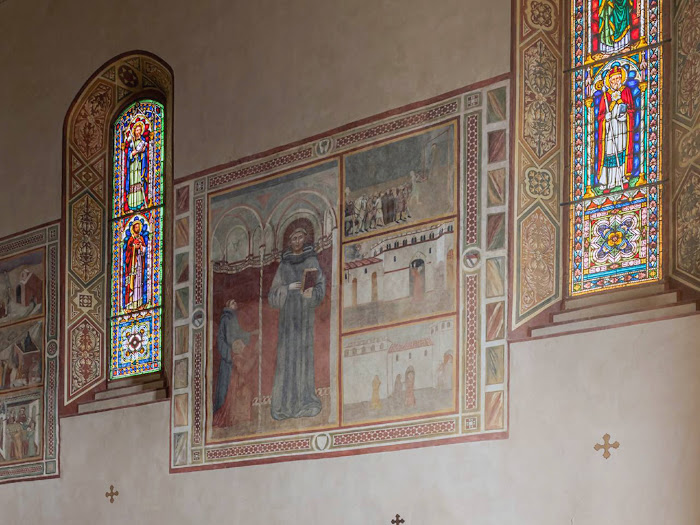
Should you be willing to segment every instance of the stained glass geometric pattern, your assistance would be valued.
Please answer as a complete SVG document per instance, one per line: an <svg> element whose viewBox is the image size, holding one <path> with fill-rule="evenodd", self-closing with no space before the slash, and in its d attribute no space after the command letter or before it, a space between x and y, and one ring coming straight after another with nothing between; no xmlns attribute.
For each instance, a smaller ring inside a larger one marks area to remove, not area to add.
<svg viewBox="0 0 700 525"><path fill-rule="evenodd" d="M112 282L112 317L137 310L147 309L161 305L162 295L161 283L162 279L162 224L163 208L156 208L133 215L116 219L113 223Z"/></svg>
<svg viewBox="0 0 700 525"><path fill-rule="evenodd" d="M110 371L110 379L114 379L144 374L160 370L161 360L161 309L156 309L140 311L112 319L112 329Z"/></svg>
<svg viewBox="0 0 700 525"><path fill-rule="evenodd" d="M127 107L116 120L114 126L114 155L113 174L111 300L112 327L110 373L111 380L161 370L161 330L163 227L164 110L161 104L152 100L141 100Z"/></svg>
<svg viewBox="0 0 700 525"><path fill-rule="evenodd" d="M661 163L662 141L662 84L661 13L659 0L573 0L572 71L572 181L570 198L572 202L571 225L571 291L573 295L655 280L661 278Z"/></svg>
<svg viewBox="0 0 700 525"><path fill-rule="evenodd" d="M113 218L119 217L153 207L162 205L163 193L164 110L160 103L150 100L142 100L128 107L116 120L114 127Z"/></svg>

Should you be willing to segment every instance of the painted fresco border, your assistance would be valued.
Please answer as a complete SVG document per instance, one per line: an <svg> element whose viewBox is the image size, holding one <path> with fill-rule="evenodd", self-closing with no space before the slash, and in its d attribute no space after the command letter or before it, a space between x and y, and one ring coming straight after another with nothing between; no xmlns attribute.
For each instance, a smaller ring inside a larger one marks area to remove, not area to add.
<svg viewBox="0 0 700 525"><path fill-rule="evenodd" d="M60 223L54 222L0 240L0 257L7 258L38 248L44 248L44 300L45 306L43 315L33 319L42 319L44 325L43 332L44 353L43 372L43 385L5 393L0 397L13 400L40 399L42 406L42 448L41 459L20 463L0 465L0 484L18 481L52 478L59 477L59 428L58 407L59 385L59 336L60 332L58 328L60 285L59 269L60 265Z"/></svg>
<svg viewBox="0 0 700 525"><path fill-rule="evenodd" d="M700 131L700 76L697 65L700 54L700 34L697 30L697 21L700 16L700 3L693 0L680 0L675 3L673 11L672 35L674 44L667 57L671 63L671 78L665 84L673 87L667 98L671 106L671 115L669 141L671 154L665 157L671 160L670 170L672 187L667 193L671 205L667 220L671 225L671 235L667 242L667 252L671 254L670 276L696 291L700 291L700 231L695 210L700 206L700 156L696 146Z"/></svg>
<svg viewBox="0 0 700 525"><path fill-rule="evenodd" d="M512 331L522 326L561 298L562 290L562 276L558 269L560 265L562 211L560 207L562 173L566 171L564 160L564 143L563 78L564 48L563 29L567 4L561 0L513 0L513 53L512 57L514 90L513 109L518 108L518 118L514 118L513 157L514 175L511 188L512 215L509 222L515 234L511 252L513 259L513 300L510 306L510 322ZM539 240L543 237L550 239L552 246L543 249ZM548 182L540 188L532 181L544 177ZM518 225L523 226L518 233Z"/></svg>
<svg viewBox="0 0 700 525"><path fill-rule="evenodd" d="M510 214L508 203L511 158L510 151L510 75L503 75L430 100L351 124L312 138L193 175L176 183L175 232L180 224L189 241L174 249L172 256L189 262L188 279L174 282L172 290L189 289L189 318L173 320L173 371L179 366L187 372L187 379L174 386L171 402L171 471L176 472L348 455L442 444L506 438L508 434L508 367L507 324L509 305L509 241L507 233ZM416 419L362 424L289 434L206 444L205 436L206 304L207 277L206 240L209 194L236 187L242 182L247 185L284 172L296 171L316 162L339 157L343 153L437 125L457 118L459 210L455 210L459 221L458 244L460 282L458 310L460 343L458 413L452 416L433 414ZM502 348L503 357L498 383L486 384L488 348ZM488 176L495 171L500 175L502 204L488 198ZM499 260L501 272L494 285L494 276L486 272L487 261ZM499 91L495 98L505 102L489 122L489 111L494 109L488 92ZM471 167L469 175L478 184L464 188L467 156ZM501 145L498 155L489 159L489 138ZM464 140L467 119L472 123L472 141ZM477 250L476 264L466 263L469 250ZM365 441L357 443L359 434Z"/></svg>

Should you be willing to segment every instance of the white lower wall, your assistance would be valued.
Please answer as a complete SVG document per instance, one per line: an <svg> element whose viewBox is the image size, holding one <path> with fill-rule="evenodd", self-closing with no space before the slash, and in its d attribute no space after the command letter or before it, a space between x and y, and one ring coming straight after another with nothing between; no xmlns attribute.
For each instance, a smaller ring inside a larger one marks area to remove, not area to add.
<svg viewBox="0 0 700 525"><path fill-rule="evenodd" d="M408 525L497 524L567 525L574 524L697 525L700 521L700 343L700 316L575 336L516 344L511 347L511 434L508 440L441 446L388 453L170 475L168 471L168 402L62 420L62 479L0 486L0 523L47 524L210 524L386 524L399 512ZM622 444L607 461L592 449L606 431ZM112 483L121 493L113 505L103 495Z"/></svg>

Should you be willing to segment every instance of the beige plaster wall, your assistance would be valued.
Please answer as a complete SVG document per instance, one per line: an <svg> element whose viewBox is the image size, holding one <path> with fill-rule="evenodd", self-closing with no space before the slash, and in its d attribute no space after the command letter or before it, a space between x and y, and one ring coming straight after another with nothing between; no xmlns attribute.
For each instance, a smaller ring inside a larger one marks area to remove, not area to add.
<svg viewBox="0 0 700 525"><path fill-rule="evenodd" d="M69 105L85 81L103 63L118 54L137 48L153 52L171 65L175 75L175 176L179 177L284 144L396 107L427 98L509 71L510 0L491 0L487 4L476 0L206 0L194 2L189 0L8 0L0 4L0 181L0 236L60 217L62 123ZM10 213L10 209L32 210L25 214Z"/></svg>
<svg viewBox="0 0 700 525"><path fill-rule="evenodd" d="M400 513L409 525L446 525L454 523L540 525L656 525L661 524L694 525L700 522L700 449L698 445L700 377L700 325L697 316L512 346L511 357L511 437L507 440L445 446L343 458L335 458L174 475L168 475L168 405L164 403L62 420L62 479L0 486L1 523L201 524L388 524L393 514ZM607 461L592 448L606 431L622 444ZM113 505L103 495L111 483L121 492Z"/></svg>
<svg viewBox="0 0 700 525"><path fill-rule="evenodd" d="M454 523L550 525L700 523L700 450L698 446L700 395L700 323L695 317L515 345L511 352L511 436L508 440L426 448L389 453L173 475L168 474L168 403L66 419L61 422L61 479L0 486L0 523L188 524L193 523L386 524L398 511L409 525L445 525ZM178 177L509 71L510 0L335 0L175 1L7 0L0 5L0 169L0 236L60 217L62 121L71 100L91 73L112 56L131 49L144 49L162 56L175 70L175 170ZM606 431L623 444L607 462L592 448ZM112 505L103 495L113 483L121 494Z"/></svg>

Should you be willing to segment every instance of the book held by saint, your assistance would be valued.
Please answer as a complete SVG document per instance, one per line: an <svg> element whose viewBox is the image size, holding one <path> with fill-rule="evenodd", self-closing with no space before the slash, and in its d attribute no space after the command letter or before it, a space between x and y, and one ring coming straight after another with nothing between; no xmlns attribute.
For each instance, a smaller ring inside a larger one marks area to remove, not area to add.
<svg viewBox="0 0 700 525"><path fill-rule="evenodd" d="M315 286L317 279L317 274L318 272L316 268L306 268L303 273L302 279L301 292L305 292Z"/></svg>

